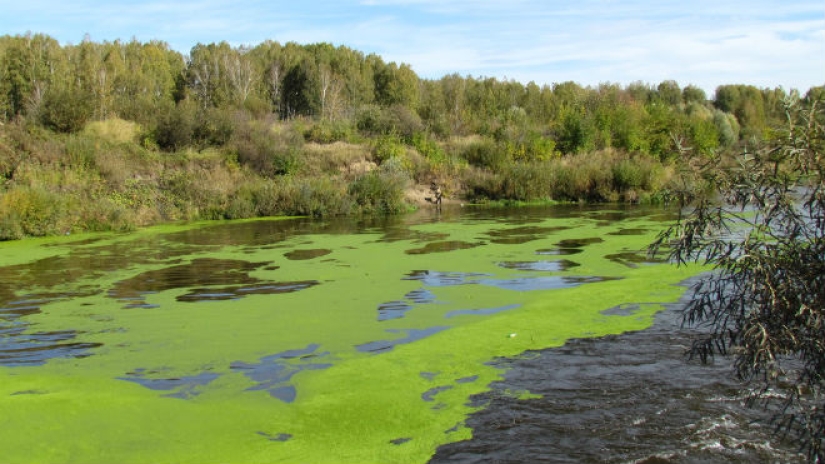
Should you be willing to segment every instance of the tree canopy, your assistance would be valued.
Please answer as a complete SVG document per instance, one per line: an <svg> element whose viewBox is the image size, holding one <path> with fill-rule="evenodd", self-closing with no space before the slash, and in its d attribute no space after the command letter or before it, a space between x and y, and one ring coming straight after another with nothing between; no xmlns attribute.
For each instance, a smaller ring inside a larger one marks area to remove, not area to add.
<svg viewBox="0 0 825 464"><path fill-rule="evenodd" d="M624 87L609 83L587 88L572 82L543 85L491 78L451 75L435 80L420 79L408 64L386 63L379 55L367 55L347 47L321 43L305 45L267 41L255 46L234 47L225 42L195 45L186 57L163 42L118 41L97 43L87 39L78 44L62 46L43 33L0 37L0 120L27 118L57 131L76 132L87 122L115 117L138 122L153 135L183 101L194 102L194 124L209 125L215 109L225 112L241 111L258 118L273 114L282 119L307 118L388 132L425 132L441 139L476 134L510 144L510 151L523 159L545 156L535 143L539 138L551 141L551 153L572 154L601 149L615 149L648 154L660 159L671 157L677 145L696 146L700 151L709 152L763 139L765 130L784 118L781 103L788 93L782 89L761 89L746 85L721 85L710 102L702 89L668 80L655 85L637 82ZM195 137L190 141L199 145L209 140ZM366 117L385 122L376 125L362 119Z"/></svg>

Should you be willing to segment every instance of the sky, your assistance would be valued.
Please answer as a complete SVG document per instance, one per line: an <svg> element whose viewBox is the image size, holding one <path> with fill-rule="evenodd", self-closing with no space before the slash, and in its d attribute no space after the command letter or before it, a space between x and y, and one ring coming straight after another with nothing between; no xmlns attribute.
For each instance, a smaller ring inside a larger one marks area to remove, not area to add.
<svg viewBox="0 0 825 464"><path fill-rule="evenodd" d="M570 1L548 0L355 0L332 1L292 0L0 0L0 35L47 34L64 45L80 43L87 34L94 41L163 40L173 49L187 55L194 45L225 41L234 46L257 45L266 40L304 44L326 42L381 56L386 62L407 63L421 78L436 79L455 72L462 76L487 77L548 85L570 81L589 87L607 83L625 85L636 82L655 85L665 80L675 80L681 86L694 85L704 89L712 97L717 85L746 84L764 88L807 89L825 84L825 3L821 0L592 0Z"/></svg>

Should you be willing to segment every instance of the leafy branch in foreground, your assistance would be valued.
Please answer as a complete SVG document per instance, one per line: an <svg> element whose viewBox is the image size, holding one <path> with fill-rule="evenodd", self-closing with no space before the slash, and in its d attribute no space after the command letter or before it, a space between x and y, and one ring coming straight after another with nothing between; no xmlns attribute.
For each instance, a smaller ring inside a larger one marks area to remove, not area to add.
<svg viewBox="0 0 825 464"><path fill-rule="evenodd" d="M776 430L796 439L812 463L825 461L825 307L825 132L825 100L810 91L804 99L792 95L786 102L787 122L785 127L775 130L767 143L734 159L717 156L691 160L689 169L696 175L695 181L676 193L685 213L651 245L652 253L669 247L671 259L678 263L703 262L713 266L714 271L703 277L693 288L693 299L685 308L684 323L704 329L704 335L694 342L690 355L706 361L714 355L732 354L737 377L756 386L749 398L751 404L761 399L766 406L777 398L782 398L781 408L774 418Z"/></svg>

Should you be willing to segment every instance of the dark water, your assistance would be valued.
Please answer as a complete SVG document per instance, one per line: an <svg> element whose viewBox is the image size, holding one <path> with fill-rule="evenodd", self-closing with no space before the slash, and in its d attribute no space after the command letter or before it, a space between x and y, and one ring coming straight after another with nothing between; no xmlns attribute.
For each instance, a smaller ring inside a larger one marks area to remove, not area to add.
<svg viewBox="0 0 825 464"><path fill-rule="evenodd" d="M689 362L684 354L691 341L691 331L681 328L680 305L674 305L657 315L655 324L648 330L601 338L571 340L560 348L526 353L516 359L499 359L496 364L507 369L503 380L492 385L492 391L474 398L474 403L485 408L471 416L466 424L473 429L473 439L440 447L430 463L657 463L784 463L805 462L793 445L776 437L768 423L771 414L762 408L750 409L743 406L743 386L732 379L730 359L720 358L710 365ZM539 399L519 400L506 392L526 391L543 396ZM613 308L615 312L629 313L634 307Z"/></svg>

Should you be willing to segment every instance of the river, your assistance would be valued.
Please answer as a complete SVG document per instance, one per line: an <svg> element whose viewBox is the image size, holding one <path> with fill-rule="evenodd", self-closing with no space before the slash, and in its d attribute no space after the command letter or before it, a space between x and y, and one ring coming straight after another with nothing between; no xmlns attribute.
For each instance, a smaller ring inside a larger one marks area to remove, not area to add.
<svg viewBox="0 0 825 464"><path fill-rule="evenodd" d="M690 335L678 326L678 307L686 288L678 285L703 270L695 267L679 268L646 258L645 247L674 215L660 208L563 206L507 209L459 207L389 218L289 219L177 225L121 234L94 234L0 243L0 419L5 462L124 462L795 462L792 446L773 438L761 412L743 409L739 386L730 377L726 359L707 367L686 362L684 354Z"/></svg>

